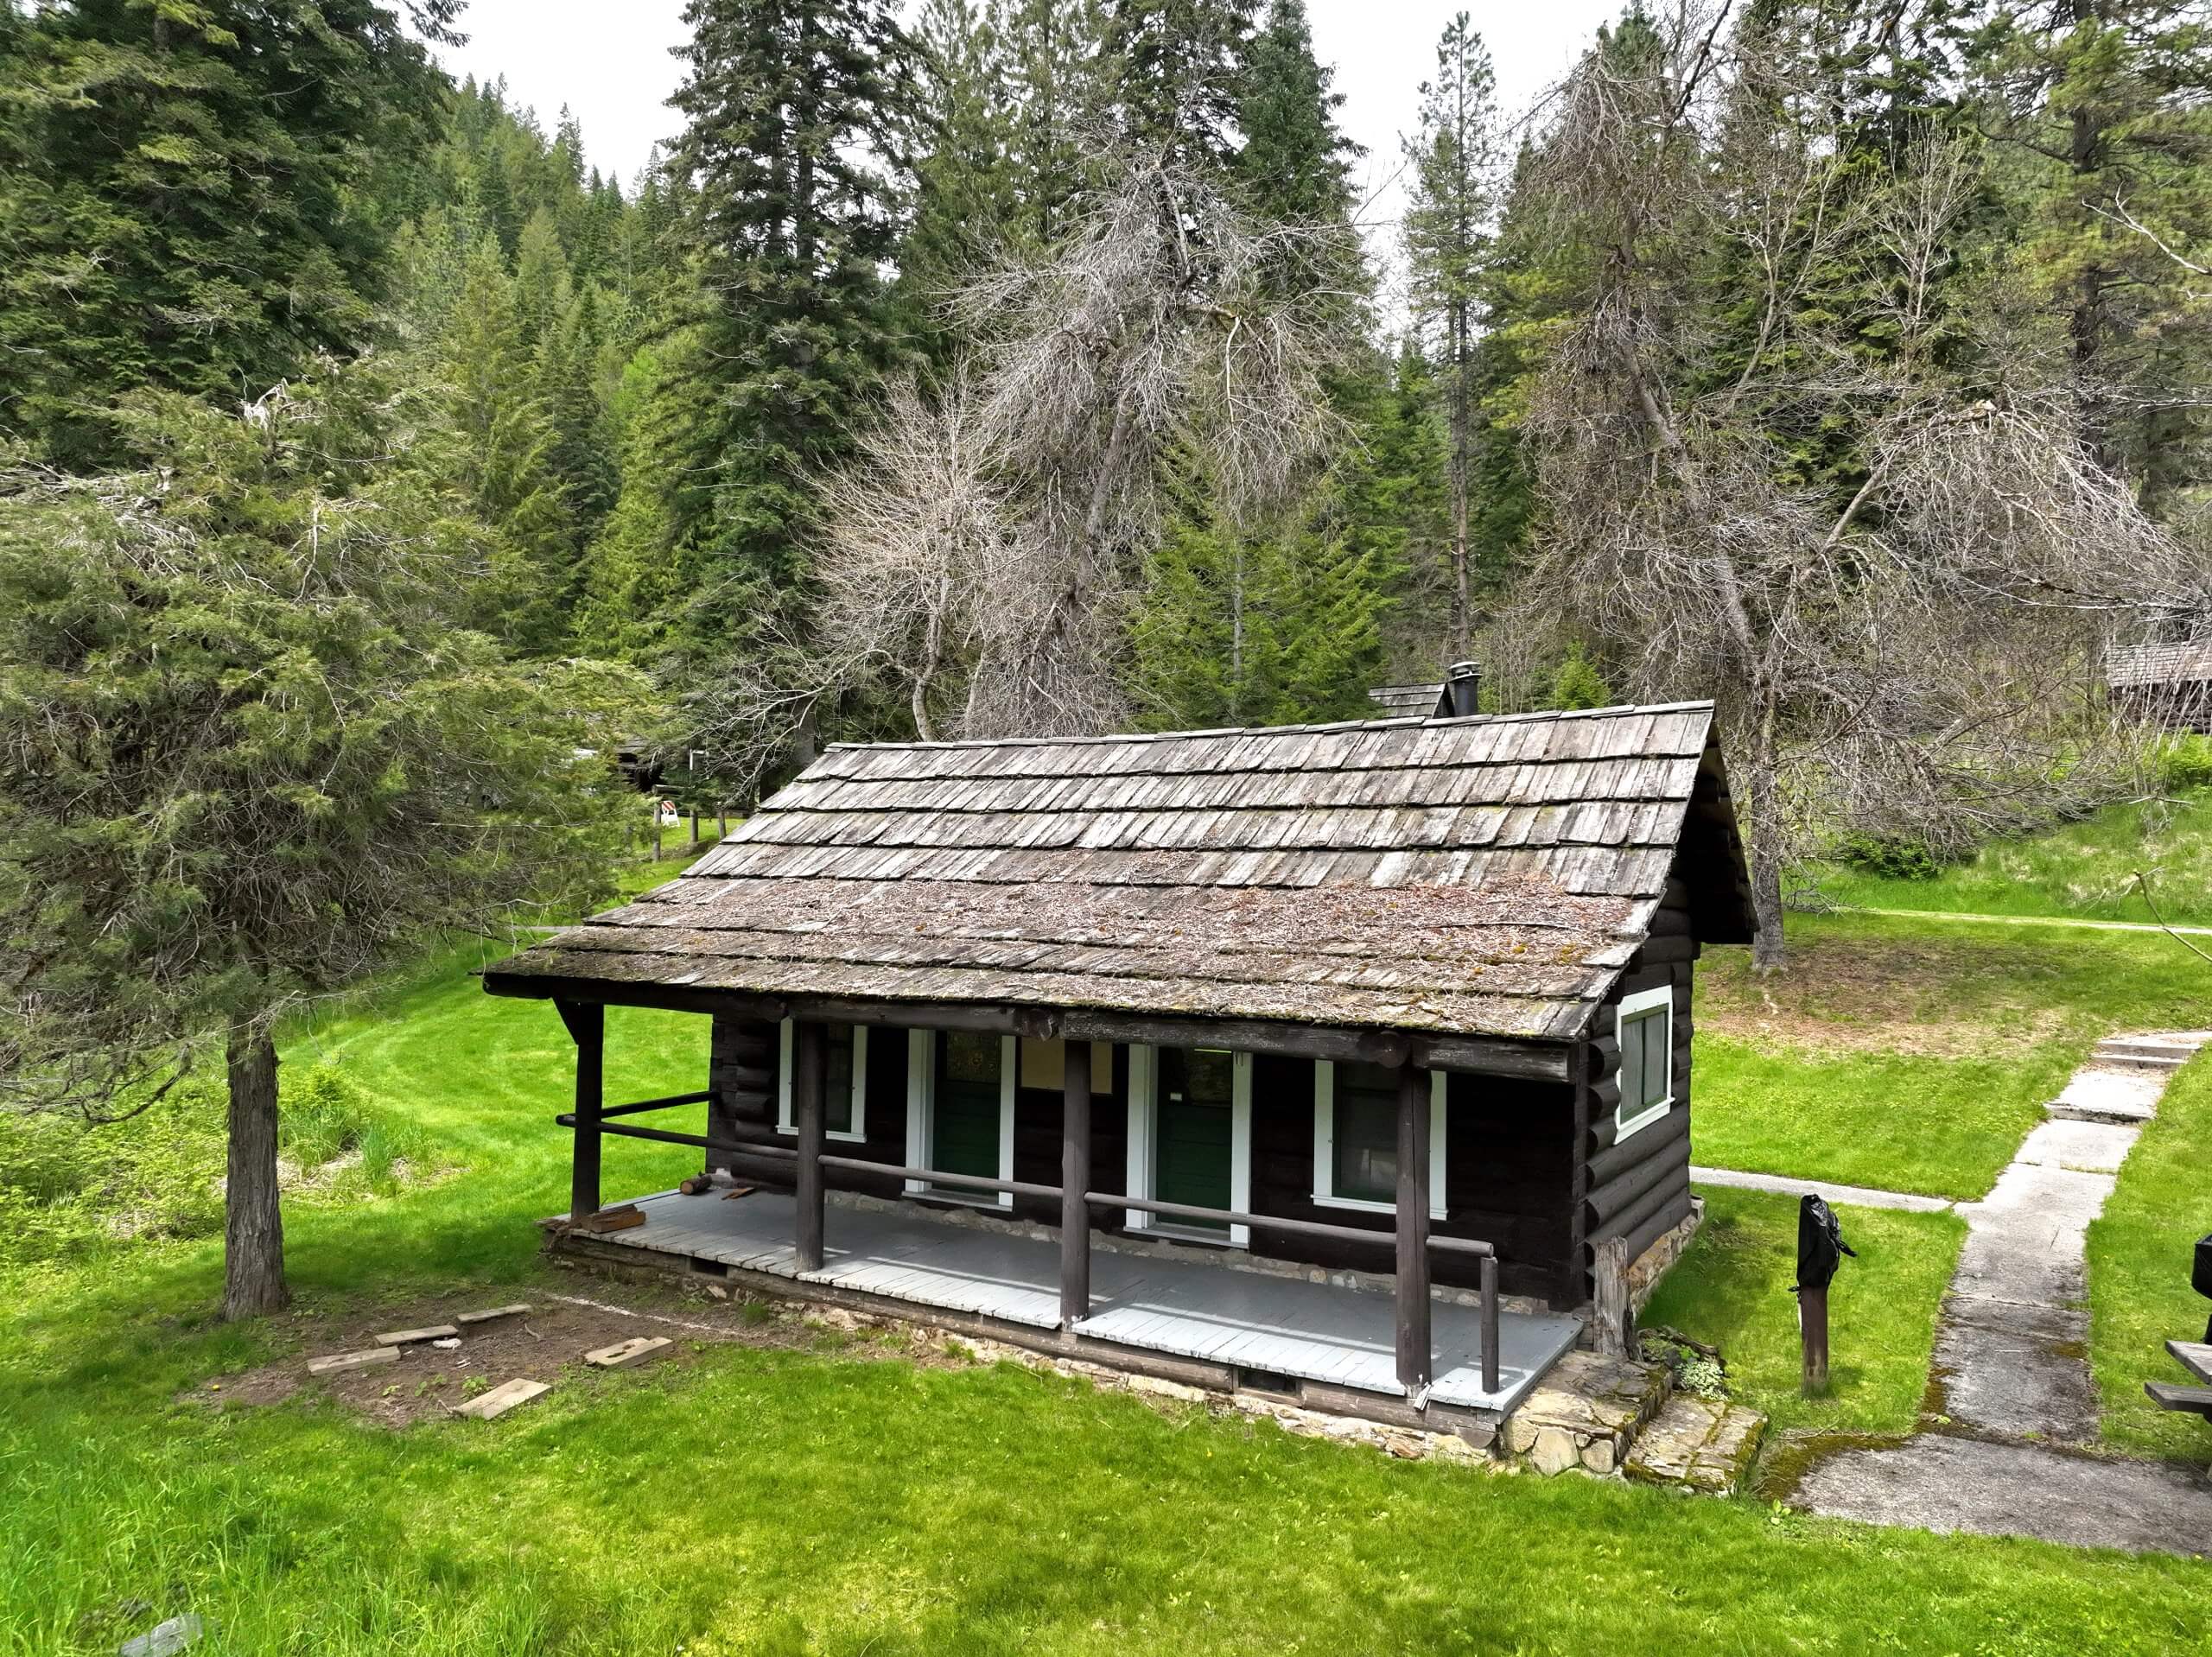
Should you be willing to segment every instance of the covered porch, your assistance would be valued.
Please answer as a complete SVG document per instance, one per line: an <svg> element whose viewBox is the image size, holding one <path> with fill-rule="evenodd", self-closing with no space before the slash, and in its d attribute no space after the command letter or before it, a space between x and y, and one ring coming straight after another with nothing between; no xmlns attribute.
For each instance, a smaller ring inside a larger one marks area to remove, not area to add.
<svg viewBox="0 0 2212 1657"><path fill-rule="evenodd" d="M799 1206L791 1193L760 1188L729 1201L721 1190L691 1197L667 1191L635 1200L645 1223L592 1238L593 1244L671 1258L710 1277L753 1273L912 1313L924 1311L981 1321L1013 1343L1068 1349L1109 1364L1120 1355L1156 1354L1224 1369L1230 1385L1314 1394L1319 1400L1357 1410L1360 1394L1378 1401L1407 1400L1398 1375L1396 1297L1192 1258L1098 1250L1091 1258L1088 1313L1063 1325L1060 1244L1012 1228L963 1224L925 1210L891 1211L835 1203L826 1207L819 1267L809 1267L796 1241ZM1569 1316L1499 1311L1490 1339L1481 1310L1434 1302L1430 1329L1433 1378L1414 1403L1503 1417L1577 1339L1581 1323Z"/></svg>

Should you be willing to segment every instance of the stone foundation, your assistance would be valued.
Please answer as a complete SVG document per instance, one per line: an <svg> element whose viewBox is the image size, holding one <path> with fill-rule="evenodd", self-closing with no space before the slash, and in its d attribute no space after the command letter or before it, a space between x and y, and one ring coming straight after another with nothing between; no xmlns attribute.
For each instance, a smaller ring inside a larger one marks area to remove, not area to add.
<svg viewBox="0 0 2212 1657"><path fill-rule="evenodd" d="M1579 1349L1561 1358L1506 1419L1495 1449L1548 1476L1576 1468L1597 1475L1611 1475L1623 1463L1642 1428L1665 1406L1673 1387L1667 1365L1608 1358Z"/></svg>
<svg viewBox="0 0 2212 1657"><path fill-rule="evenodd" d="M1693 1195L1690 1214L1676 1226L1661 1236L1629 1267L1630 1303L1632 1312L1639 1315L1667 1273L1688 1248L1701 1224L1705 1210L1704 1198Z"/></svg>

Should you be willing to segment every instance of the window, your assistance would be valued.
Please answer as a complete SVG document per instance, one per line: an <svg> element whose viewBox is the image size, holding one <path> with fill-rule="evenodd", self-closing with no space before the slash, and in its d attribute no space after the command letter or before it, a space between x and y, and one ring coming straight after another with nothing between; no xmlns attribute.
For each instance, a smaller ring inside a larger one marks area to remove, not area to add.
<svg viewBox="0 0 2212 1657"><path fill-rule="evenodd" d="M825 1136L832 1140L857 1142L864 1140L867 1078L868 1027L831 1023L827 1027L824 1121ZM789 1134L797 1133L791 1085L793 1071L793 1022L789 1018L781 1021L779 1074L779 1133Z"/></svg>
<svg viewBox="0 0 2212 1657"><path fill-rule="evenodd" d="M1314 1201L1319 1205L1384 1212L1395 1212L1397 1171L1397 1070L1383 1066L1319 1060L1315 1070ZM1442 1071L1430 1072L1430 1142L1429 1195L1431 1218L1446 1218L1446 1078Z"/></svg>
<svg viewBox="0 0 2212 1657"><path fill-rule="evenodd" d="M1667 1114L1673 1102L1671 1089L1673 1058L1671 985L1624 997L1618 1007L1619 1073L1620 1100L1617 1110L1616 1143Z"/></svg>

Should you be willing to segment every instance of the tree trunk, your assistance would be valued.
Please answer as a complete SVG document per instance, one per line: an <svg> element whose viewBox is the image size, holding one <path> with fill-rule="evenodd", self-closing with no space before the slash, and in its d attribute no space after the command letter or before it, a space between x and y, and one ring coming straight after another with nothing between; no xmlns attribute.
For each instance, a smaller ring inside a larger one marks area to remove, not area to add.
<svg viewBox="0 0 2212 1657"><path fill-rule="evenodd" d="M1780 803L1773 708L1764 708L1754 732L1748 784L1750 859L1754 914L1753 968L1762 971L1780 968L1785 962L1779 813Z"/></svg>
<svg viewBox="0 0 2212 1657"><path fill-rule="evenodd" d="M1240 536L1232 556L1231 575L1231 638L1227 708L1232 724L1239 717L1242 705L1244 629L1244 543Z"/></svg>
<svg viewBox="0 0 2212 1657"><path fill-rule="evenodd" d="M268 1027L257 1023L232 1026L227 1044L228 1133L226 1195L226 1278L221 1315L227 1321L283 1310L289 1299L284 1277L277 1159L277 1058Z"/></svg>

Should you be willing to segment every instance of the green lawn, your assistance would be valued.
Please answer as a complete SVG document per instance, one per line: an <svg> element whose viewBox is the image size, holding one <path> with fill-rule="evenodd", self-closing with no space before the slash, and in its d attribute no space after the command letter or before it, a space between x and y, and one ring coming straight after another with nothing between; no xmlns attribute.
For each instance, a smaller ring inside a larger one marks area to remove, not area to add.
<svg viewBox="0 0 2212 1657"><path fill-rule="evenodd" d="M2150 875L2159 916L2174 924L2212 924L2212 790L2195 789L2154 806L2130 803L2110 807L2083 821L2034 837L1993 843L1970 860L1923 879L1892 879L1840 866L1819 869L1804 880L1829 901L1853 906L2018 916L2056 916L2149 923L2153 918L2133 878L2139 869Z"/></svg>
<svg viewBox="0 0 2212 1657"><path fill-rule="evenodd" d="M1790 917L1790 961L1783 972L1757 975L1742 949L1709 949L1698 968L1694 1153L1700 1164L1967 1198L1979 1197L2097 1039L2115 1031L2193 1027L2207 1022L2212 968L2166 936L1993 924L1927 925L1905 917L1844 914Z"/></svg>
<svg viewBox="0 0 2212 1657"><path fill-rule="evenodd" d="M86 1261L13 1273L0 1293L0 1654L105 1654L163 1614L192 1608L213 1623L207 1653L568 1654L1258 1652L2169 1652L2212 1645L2212 1565L1848 1526L1580 1478L1500 1477L1438 1463L1410 1463L1011 1369L925 1369L868 1349L714 1347L663 1369L571 1379L498 1424L439 1420L391 1432L312 1400L215 1411L178 1394L315 1342L339 1311L435 1292L523 1298L548 1286L531 1221L565 1203L569 1044L550 1007L482 996L472 951L294 1038L287 1060L332 1062L380 1107L404 1114L435 1184L289 1213L295 1314L241 1328L209 1322L220 1273L214 1240L115 1248ZM1669 1283L1654 1316L1723 1343L1743 1391L1796 1424L1895 1425L1917 1394L1932 1296L1955 1244L1948 1221L1847 1213L1855 1247L1837 1292L1838 1394L1814 1406L1791 1400L1785 1203L1717 1192L1708 1235ZM608 1020L611 1099L697 1087L706 1061L704 1019L617 1010ZM667 1184L693 1152L610 1140L610 1194Z"/></svg>
<svg viewBox="0 0 2212 1657"><path fill-rule="evenodd" d="M1696 1159L1704 1165L1968 1199L1982 1197L2082 1057L2076 1044L2044 1042L2010 1057L1938 1058L1909 1054L1841 1051L1828 1052L1769 1046L1701 1031L1696 1035L1694 1110Z"/></svg>
<svg viewBox="0 0 2212 1657"><path fill-rule="evenodd" d="M2212 1062L2201 1057L2176 1076L2161 1102L2159 1111L2122 1168L2114 1194L2088 1234L2088 1262L2093 1361L2107 1440L2125 1450L2212 1463L2212 1427L2199 1418L2160 1412L2144 1395L2143 1382L2156 1380L2187 1385L2190 1379L2164 1349L2167 1339L2202 1339L2212 1305L2190 1287L2193 1243L2212 1231Z"/></svg>
<svg viewBox="0 0 2212 1657"><path fill-rule="evenodd" d="M1643 1318L1717 1344L1726 1359L1732 1394L1767 1413L1774 1427L1860 1433L1902 1433L1912 1430L1926 1389L1936 1312L1964 1238L1964 1222L1954 1216L1845 1207L1838 1209L1844 1236L1859 1257L1845 1260L1831 1291L1831 1390L1821 1399L1807 1400L1801 1392L1801 1355L1794 1295L1798 1203L1791 1197L1713 1187L1703 1190L1707 1217L1688 1255L1662 1283Z"/></svg>

